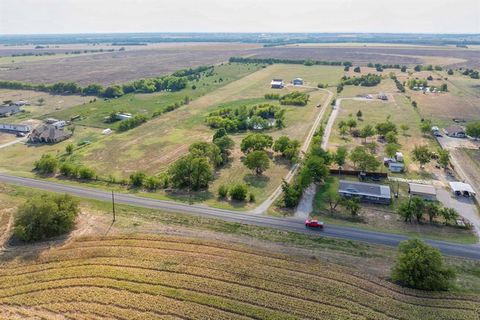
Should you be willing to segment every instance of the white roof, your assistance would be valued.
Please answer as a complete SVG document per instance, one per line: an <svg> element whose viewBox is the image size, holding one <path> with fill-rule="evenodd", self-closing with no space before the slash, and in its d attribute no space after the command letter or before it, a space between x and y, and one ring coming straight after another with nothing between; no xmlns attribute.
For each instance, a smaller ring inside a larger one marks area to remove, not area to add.
<svg viewBox="0 0 480 320"><path fill-rule="evenodd" d="M461 182L449 182L451 188L454 192L458 191L462 192L466 191L472 194L476 194L476 193L471 186L471 185Z"/></svg>
<svg viewBox="0 0 480 320"><path fill-rule="evenodd" d="M272 80L271 83L273 85L279 85L283 84L283 80Z"/></svg>

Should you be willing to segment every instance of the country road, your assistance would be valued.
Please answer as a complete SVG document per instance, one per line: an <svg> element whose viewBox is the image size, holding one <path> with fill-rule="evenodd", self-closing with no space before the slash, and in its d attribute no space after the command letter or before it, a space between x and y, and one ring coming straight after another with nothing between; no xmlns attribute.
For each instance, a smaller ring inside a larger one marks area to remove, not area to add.
<svg viewBox="0 0 480 320"><path fill-rule="evenodd" d="M327 225L325 230L321 231L310 230L305 228L302 220L291 218L282 218L270 217L208 207L200 205L192 205L168 201L145 198L129 194L116 193L115 198L116 203L180 213L189 214L220 219L227 221L272 228L289 231L310 234L316 234L329 237L333 237L390 246L396 246L408 237L400 235L377 232L348 227L334 226ZM0 182L45 190L58 193L67 193L79 197L104 201L111 201L111 193L98 189L66 185L49 181L26 178L0 173ZM432 245L440 250L445 254L455 256L480 260L480 246L457 244L440 241L426 240Z"/></svg>

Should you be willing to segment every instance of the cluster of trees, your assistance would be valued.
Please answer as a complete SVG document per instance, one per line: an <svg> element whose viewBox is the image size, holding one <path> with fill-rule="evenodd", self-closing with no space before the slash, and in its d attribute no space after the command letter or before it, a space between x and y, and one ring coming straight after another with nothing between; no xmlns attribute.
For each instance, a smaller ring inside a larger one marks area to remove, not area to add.
<svg viewBox="0 0 480 320"><path fill-rule="evenodd" d="M478 79L480 78L479 71L478 71L471 69L466 69L461 73L464 75L466 75L474 79Z"/></svg>
<svg viewBox="0 0 480 320"><path fill-rule="evenodd" d="M120 85L116 85L105 87L98 84L92 84L82 87L73 82L59 82L52 84L35 84L16 81L0 81L0 88L24 90L32 90L64 95L76 94L91 95L108 98L112 98L119 97L125 94L133 92L148 93L167 90L168 91L179 91L185 88L189 80L200 77L202 72L207 72L213 69L213 66L203 66L193 69L188 69L177 71L172 75L149 79L143 79Z"/></svg>
<svg viewBox="0 0 480 320"><path fill-rule="evenodd" d="M282 105L304 106L308 103L309 99L309 95L308 94L297 91L293 91L293 92L283 95L279 100Z"/></svg>
<svg viewBox="0 0 480 320"><path fill-rule="evenodd" d="M281 156L293 162L297 162L298 160L300 146L300 142L298 140L292 139L286 136L281 136L274 142L273 146L273 150L281 154Z"/></svg>
<svg viewBox="0 0 480 320"><path fill-rule="evenodd" d="M455 223L459 216L458 212L455 209L443 207L435 202L429 202L417 197L412 197L408 200L406 200L400 204L396 212L403 218L405 222L411 222L415 219L420 224L427 216L430 223L434 223L435 219L441 217L443 218L445 224Z"/></svg>
<svg viewBox="0 0 480 320"><path fill-rule="evenodd" d="M375 171L380 165L380 163L372 153L372 150L364 146L357 146L350 152L349 157L350 161L352 162L354 166L357 170L366 171Z"/></svg>
<svg viewBox="0 0 480 320"><path fill-rule="evenodd" d="M447 290L451 288L456 275L453 269L445 265L443 258L439 250L432 247L423 241L416 239L412 239L400 243L396 263L392 269L391 276L392 280L404 286L416 289L434 291L443 290Z"/></svg>
<svg viewBox="0 0 480 320"><path fill-rule="evenodd" d="M147 122L147 117L143 115L136 115L131 118L127 119L126 119L120 122L118 129L121 132L123 132L134 128L137 127L143 123Z"/></svg>
<svg viewBox="0 0 480 320"><path fill-rule="evenodd" d="M31 198L18 209L14 225L14 234L20 239L26 242L31 242L45 239L63 234L69 231L73 228L75 220L79 211L77 201L68 195L42 195Z"/></svg>
<svg viewBox="0 0 480 320"><path fill-rule="evenodd" d="M406 72L407 68L405 65L401 66L398 64L382 64L378 63L374 64L369 62L367 66L371 68L375 67L376 69L376 71L380 72L384 70L382 69L399 69L403 72Z"/></svg>
<svg viewBox="0 0 480 320"><path fill-rule="evenodd" d="M307 59L305 60L286 59L266 58L253 58L235 57L231 57L228 62L235 63L242 63L265 64L276 64L280 63L287 64L302 64L307 66L320 65L327 65L336 66L347 65L351 65L351 62L329 61L324 61Z"/></svg>
<svg viewBox="0 0 480 320"><path fill-rule="evenodd" d="M406 83L407 87L412 90L415 87L424 87L424 88L428 87L428 81L425 79L408 79Z"/></svg>
<svg viewBox="0 0 480 320"><path fill-rule="evenodd" d="M187 188L193 190L197 190L207 188L209 184L214 178L214 170L228 162L230 153L234 145L233 140L227 135L225 130L220 129L215 133L212 143L204 142L197 142L192 144L189 149L189 153L173 163L168 169L169 183L176 188Z"/></svg>
<svg viewBox="0 0 480 320"><path fill-rule="evenodd" d="M343 76L341 80L341 83L344 87L344 85L348 85L363 86L369 87L378 85L381 82L382 78L380 75L372 74L368 73L370 74L359 76L361 77L351 77Z"/></svg>
<svg viewBox="0 0 480 320"><path fill-rule="evenodd" d="M390 77L395 83L397 88L400 92L404 93L405 91L404 85L398 80L395 74L391 74Z"/></svg>
<svg viewBox="0 0 480 320"><path fill-rule="evenodd" d="M444 69L441 66L437 65L434 66L430 64L428 65L416 65L414 68L414 69L416 72L425 71L433 71L433 70L437 71L441 71Z"/></svg>
<svg viewBox="0 0 480 320"><path fill-rule="evenodd" d="M66 177L74 179L91 180L96 179L96 174L95 170L92 169L83 165L80 165L69 162L65 162L60 165L59 170L60 174Z"/></svg>
<svg viewBox="0 0 480 320"><path fill-rule="evenodd" d="M255 202L255 195L251 192L249 193L247 185L243 184L235 184L231 186L227 186L223 185L219 187L218 191L218 195L220 199L226 199L230 196L231 200L239 201L243 201L247 200L247 196L250 203L251 202Z"/></svg>
<svg viewBox="0 0 480 320"><path fill-rule="evenodd" d="M87 166L75 164L71 162L65 162L61 163L57 158L50 154L43 154L39 160L34 163L34 170L41 174L55 174L58 170L60 174L66 177L75 179L90 180L97 179L97 175L95 171ZM68 145L67 148L68 151Z"/></svg>
<svg viewBox="0 0 480 320"><path fill-rule="evenodd" d="M264 104L260 105L256 105L252 107L244 106L233 108L221 108L209 114L206 119L206 124L215 129L222 128L229 132L234 132L246 130L263 130L271 128L273 126L280 128L284 127L284 110L277 106L269 104Z"/></svg>
<svg viewBox="0 0 480 320"><path fill-rule="evenodd" d="M167 174L163 173L159 175L147 176L143 171L137 171L129 176L128 184L134 188L140 188L145 187L147 190L154 191L160 188L164 188L168 187L169 183L169 178Z"/></svg>

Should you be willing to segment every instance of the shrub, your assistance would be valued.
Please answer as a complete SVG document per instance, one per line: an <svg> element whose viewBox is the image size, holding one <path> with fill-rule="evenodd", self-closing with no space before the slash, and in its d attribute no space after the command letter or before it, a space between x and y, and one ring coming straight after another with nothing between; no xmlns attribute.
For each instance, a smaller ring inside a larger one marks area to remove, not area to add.
<svg viewBox="0 0 480 320"><path fill-rule="evenodd" d="M228 190L229 191L227 186L223 185L221 185L218 190L218 194L219 198L223 199L227 198L228 194Z"/></svg>
<svg viewBox="0 0 480 320"><path fill-rule="evenodd" d="M150 176L144 180L144 184L147 189L153 191L157 190L161 185L161 180L158 178L154 176Z"/></svg>
<svg viewBox="0 0 480 320"><path fill-rule="evenodd" d="M147 121L147 118L143 115L137 115L129 119L123 120L120 124L118 130L122 132L125 131L129 130L138 126Z"/></svg>
<svg viewBox="0 0 480 320"><path fill-rule="evenodd" d="M24 241L29 242L41 240L51 237L60 235L65 233L72 229L75 219L78 214L78 203L70 195L42 195L30 199L18 209L14 227L14 232L17 237Z"/></svg>
<svg viewBox="0 0 480 320"><path fill-rule="evenodd" d="M67 162L64 162L60 167L60 173L64 176L69 177L76 178L78 174L78 170L77 166L71 163Z"/></svg>
<svg viewBox="0 0 480 320"><path fill-rule="evenodd" d="M396 263L392 271L392 279L408 287L424 290L448 290L451 286L451 282L455 277L454 270L444 265L441 253L436 249L422 241L417 239L412 239L403 242L400 244Z"/></svg>
<svg viewBox="0 0 480 320"><path fill-rule="evenodd" d="M233 186L230 189L229 193L232 199L235 200L240 201L244 201L246 198L248 193L248 189L246 185L244 184L237 184Z"/></svg>
<svg viewBox="0 0 480 320"><path fill-rule="evenodd" d="M304 106L308 103L309 99L309 95L298 91L294 91L292 92L282 96L280 99L280 103L283 105L287 105Z"/></svg>
<svg viewBox="0 0 480 320"><path fill-rule="evenodd" d="M253 203L254 202L256 201L255 195L253 193L249 193L249 202Z"/></svg>
<svg viewBox="0 0 480 320"><path fill-rule="evenodd" d="M34 163L34 166L35 170L42 174L50 174L55 173L58 166L58 161L53 155L49 154L43 154L39 160Z"/></svg>
<svg viewBox="0 0 480 320"><path fill-rule="evenodd" d="M93 169L83 166L81 167L80 167L78 171L78 175L80 179L88 180L92 180L95 176L95 172Z"/></svg>
<svg viewBox="0 0 480 320"><path fill-rule="evenodd" d="M138 188L142 187L146 178L146 174L142 172L138 171L140 172L136 172L130 175L129 180L130 178L130 184L134 187Z"/></svg>

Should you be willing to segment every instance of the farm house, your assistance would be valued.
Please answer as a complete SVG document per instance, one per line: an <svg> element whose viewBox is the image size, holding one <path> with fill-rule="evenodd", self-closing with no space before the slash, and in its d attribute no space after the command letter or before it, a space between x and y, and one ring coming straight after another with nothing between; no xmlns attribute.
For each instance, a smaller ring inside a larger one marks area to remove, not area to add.
<svg viewBox="0 0 480 320"><path fill-rule="evenodd" d="M391 200L391 193L389 185L383 185L351 181L341 180L339 185L339 189L338 191L341 196L347 198L357 198L363 202L366 202L380 204L390 204Z"/></svg>
<svg viewBox="0 0 480 320"><path fill-rule="evenodd" d="M284 86L284 81L281 79L273 79L271 82L271 88L276 89L282 89Z"/></svg>

